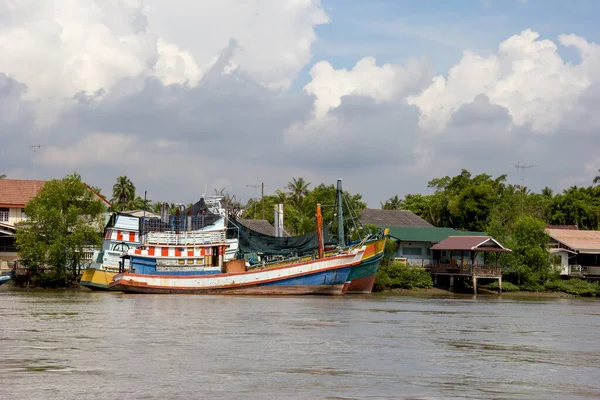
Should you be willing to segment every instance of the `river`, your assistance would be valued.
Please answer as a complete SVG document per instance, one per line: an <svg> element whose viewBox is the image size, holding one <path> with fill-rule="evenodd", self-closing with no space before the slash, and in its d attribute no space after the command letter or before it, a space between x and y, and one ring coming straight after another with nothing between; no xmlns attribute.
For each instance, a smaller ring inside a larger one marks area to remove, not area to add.
<svg viewBox="0 0 600 400"><path fill-rule="evenodd" d="M578 399L600 398L600 301L592 299L510 299L493 296L448 296L442 297L383 295L332 297L237 297L166 295L128 295L86 291L13 291L2 288L0 295L0 399L190 399L194 398L229 399Z"/></svg>

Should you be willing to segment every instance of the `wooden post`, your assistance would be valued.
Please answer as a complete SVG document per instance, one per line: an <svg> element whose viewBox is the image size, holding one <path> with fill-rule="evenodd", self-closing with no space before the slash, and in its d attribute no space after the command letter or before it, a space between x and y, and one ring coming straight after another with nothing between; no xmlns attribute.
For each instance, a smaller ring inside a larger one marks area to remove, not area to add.
<svg viewBox="0 0 600 400"><path fill-rule="evenodd" d="M502 278L503 277L499 276L498 281L498 294L500 297L502 290Z"/></svg>
<svg viewBox="0 0 600 400"><path fill-rule="evenodd" d="M473 275L472 278L473 287L473 291L474 295L477 295L477 277Z"/></svg>
<svg viewBox="0 0 600 400"><path fill-rule="evenodd" d="M452 291L453 291L454 285L454 276L452 275L450 275L449 282L449 290Z"/></svg>

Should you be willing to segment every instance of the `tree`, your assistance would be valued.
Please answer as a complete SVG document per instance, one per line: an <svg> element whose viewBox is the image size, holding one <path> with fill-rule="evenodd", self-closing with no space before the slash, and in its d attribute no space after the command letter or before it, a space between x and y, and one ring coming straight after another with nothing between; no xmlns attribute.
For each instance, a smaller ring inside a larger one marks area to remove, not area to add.
<svg viewBox="0 0 600 400"><path fill-rule="evenodd" d="M506 253L502 255L500 261L507 269L507 274L509 278L513 277L517 286L525 285L528 287L538 287L551 277L552 272L547 249L547 244L549 239L545 231L545 222L528 215L524 215L517 218L514 224L513 228L505 242L506 246L512 250L512 253ZM507 232L502 233L497 233L499 237ZM495 235L497 232L489 232Z"/></svg>
<svg viewBox="0 0 600 400"><path fill-rule="evenodd" d="M113 197L111 201L113 202L113 206L119 211L127 209L129 204L131 204L136 199L135 192L135 187L130 179L125 176L121 176L117 178L117 181L113 187Z"/></svg>
<svg viewBox="0 0 600 400"><path fill-rule="evenodd" d="M308 194L308 187L310 186L310 182L306 182L301 176L300 178L293 178L291 182L288 183L287 188L289 190L290 198L294 203L297 207L301 207L303 198Z"/></svg>
<svg viewBox="0 0 600 400"><path fill-rule="evenodd" d="M600 183L600 175L596 176L595 176L593 180L593 184L597 184ZM597 171L600 172L600 169Z"/></svg>
<svg viewBox="0 0 600 400"><path fill-rule="evenodd" d="M1 174L0 177L0 179L5 179L6 178L6 174Z"/></svg>
<svg viewBox="0 0 600 400"><path fill-rule="evenodd" d="M385 203L381 203L381 208L385 210L398 210L402 208L402 200L397 196L399 195L393 195L395 196L389 198Z"/></svg>
<svg viewBox="0 0 600 400"><path fill-rule="evenodd" d="M27 203L25 209L28 219L17 224L15 237L17 250L24 265L28 267L34 278L41 277L43 286L66 286L76 281L82 265L85 252L102 245L102 237L104 205L85 185L78 174L71 174L61 180L52 180L47 182L36 196Z"/></svg>

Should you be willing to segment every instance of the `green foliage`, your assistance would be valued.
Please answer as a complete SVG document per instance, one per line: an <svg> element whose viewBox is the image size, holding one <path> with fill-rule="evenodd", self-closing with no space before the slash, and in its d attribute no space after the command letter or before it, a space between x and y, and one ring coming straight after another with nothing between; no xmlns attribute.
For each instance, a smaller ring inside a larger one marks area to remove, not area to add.
<svg viewBox="0 0 600 400"><path fill-rule="evenodd" d="M544 222L528 215L525 215L518 218L514 224L511 232L505 231L509 235L505 243L508 248L512 249L512 253L503 253L500 258L500 262L505 268L506 277L518 285L532 291L538 290L538 286L552 277L554 272L551 266L547 249L548 237L545 231L545 226ZM497 229L497 226L492 226L492 231Z"/></svg>
<svg viewBox="0 0 600 400"><path fill-rule="evenodd" d="M394 196L388 199L385 203L381 203L381 208L385 210L398 210L402 208L402 201L399 197L398 195L394 195Z"/></svg>
<svg viewBox="0 0 600 400"><path fill-rule="evenodd" d="M273 210L274 206L279 203L284 203L284 221L286 231L290 234L302 234L314 231L316 227L315 214L317 204L321 204L324 224L331 225L334 233L337 229L336 212L335 207L337 188L333 185L320 184L311 190L307 189L309 184L301 178L295 179L288 184L289 193L277 190L274 195L268 195L264 196L265 211L264 218L272 224L274 219ZM262 199L250 199L245 207L241 218L247 219L262 219ZM346 197L354 213L358 212L366 207L360 194L352 194L345 192ZM353 227L348 222L345 226L345 231L351 236ZM349 216L348 207L344 204L344 215Z"/></svg>
<svg viewBox="0 0 600 400"><path fill-rule="evenodd" d="M597 281L592 283L578 278L563 280L558 279L547 282L544 289L551 291L558 291L579 296L600 296L600 283Z"/></svg>
<svg viewBox="0 0 600 400"><path fill-rule="evenodd" d="M431 276L429 272L422 268L416 268L410 267L403 263L397 262L393 262L391 263L382 263L376 275L376 279L374 287L374 291L380 291L398 288L405 289L428 288L434 287Z"/></svg>
<svg viewBox="0 0 600 400"><path fill-rule="evenodd" d="M121 176L117 178L117 182L113 186L113 196L111 200L113 204L114 211L121 211L125 210L136 209L136 205L139 205L139 201L141 201L143 207L143 199L138 200L136 204L136 189L134 185L130 179L126 176Z"/></svg>
<svg viewBox="0 0 600 400"><path fill-rule="evenodd" d="M504 281L502 284L502 292L515 292L520 291L520 287L510 282ZM495 281L485 286L489 290L497 291L498 289L498 283L499 282Z"/></svg>
<svg viewBox="0 0 600 400"><path fill-rule="evenodd" d="M45 281L57 280L52 286L64 286L76 280L83 263L84 252L102 244L102 236L104 204L82 183L80 175L72 174L60 180L52 180L47 182L36 197L29 201L25 207L28 220L19 223L15 234L16 246L22 261L30 270L33 277L37 276L44 271L53 277L44 277Z"/></svg>

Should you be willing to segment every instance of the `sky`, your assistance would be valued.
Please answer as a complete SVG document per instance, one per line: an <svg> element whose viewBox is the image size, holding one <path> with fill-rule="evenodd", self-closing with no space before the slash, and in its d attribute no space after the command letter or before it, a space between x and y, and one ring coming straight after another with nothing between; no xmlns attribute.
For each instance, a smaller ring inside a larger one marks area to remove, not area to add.
<svg viewBox="0 0 600 400"><path fill-rule="evenodd" d="M435 0L202 0L0 0L0 173L15 179L55 179L74 172L110 197L117 176L127 175L140 193L155 201L190 202L222 190L243 201L260 196L260 185L264 182L266 195L284 187L296 176L315 184L333 184L340 177L347 191L362 194L369 207L377 208L390 196L430 192L426 182L437 177L458 175L462 169L497 176L507 174L509 183L520 183L522 176L517 164L524 165L525 184L534 191L547 186L558 192L572 185L590 185L600 166L600 29L596 23L600 2L590 0L458 0L443 2ZM35 153L30 146L41 145Z"/></svg>

